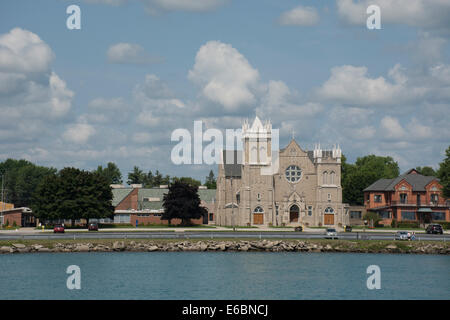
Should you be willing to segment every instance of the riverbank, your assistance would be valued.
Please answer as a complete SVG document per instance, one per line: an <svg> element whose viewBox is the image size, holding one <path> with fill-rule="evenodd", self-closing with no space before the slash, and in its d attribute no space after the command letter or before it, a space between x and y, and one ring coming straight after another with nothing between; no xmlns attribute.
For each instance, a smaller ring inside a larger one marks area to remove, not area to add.
<svg viewBox="0 0 450 320"><path fill-rule="evenodd" d="M183 241L171 239L145 240L128 240L118 241L106 239L84 241L80 240L44 240L0 241L0 254L60 252L118 252L122 251L141 252L153 252L200 251L221 252L227 251L242 252L338 252L367 253L399 253L422 254L437 254L450 255L450 242L422 241L374 241L361 240L357 241L343 240L324 240L320 239L310 240L259 240L251 241L240 239L195 240Z"/></svg>

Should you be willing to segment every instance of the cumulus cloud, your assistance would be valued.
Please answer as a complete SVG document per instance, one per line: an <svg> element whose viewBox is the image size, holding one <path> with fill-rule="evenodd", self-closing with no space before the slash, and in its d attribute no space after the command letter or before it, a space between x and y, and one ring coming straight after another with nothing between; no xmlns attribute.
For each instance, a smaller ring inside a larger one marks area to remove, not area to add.
<svg viewBox="0 0 450 320"><path fill-rule="evenodd" d="M95 131L94 127L86 123L79 123L75 124L69 125L65 132L63 134L63 138L67 141L79 144L83 144L87 142L90 137L95 133Z"/></svg>
<svg viewBox="0 0 450 320"><path fill-rule="evenodd" d="M109 47L107 51L107 58L110 63L125 64L144 64L159 63L164 61L161 57L152 56L145 51L143 47L137 44L129 43L117 43Z"/></svg>
<svg viewBox="0 0 450 320"><path fill-rule="evenodd" d="M295 8L282 14L279 19L279 23L282 25L308 26L312 26L318 24L319 20L319 16L316 9L312 7L299 6Z"/></svg>
<svg viewBox="0 0 450 320"><path fill-rule="evenodd" d="M0 124L4 130L0 134L0 139L18 142L23 141L33 141L49 133L49 123L64 120L71 108L74 93L67 87L66 82L51 70L51 63L55 56L49 46L37 35L27 30L19 28L14 28L7 33L0 35L0 114ZM14 132L14 137L9 136L10 132Z"/></svg>
<svg viewBox="0 0 450 320"><path fill-rule="evenodd" d="M408 87L407 84L408 79L401 69L400 65L394 66L388 73L389 77L394 81L390 81L383 76L373 77L369 77L367 67L362 67L347 65L332 68L330 77L317 91L318 96L322 99L336 101L344 104L360 106L389 105L396 104L412 100L425 95L428 89L419 86L415 87Z"/></svg>
<svg viewBox="0 0 450 320"><path fill-rule="evenodd" d="M230 45L217 41L209 41L198 50L193 68L189 71L188 78L199 86L200 86L202 95L211 101L222 105L226 111L235 111L244 106L253 104L256 100L253 90L257 87L259 79L259 74L257 70L253 68L244 56L237 50Z"/></svg>

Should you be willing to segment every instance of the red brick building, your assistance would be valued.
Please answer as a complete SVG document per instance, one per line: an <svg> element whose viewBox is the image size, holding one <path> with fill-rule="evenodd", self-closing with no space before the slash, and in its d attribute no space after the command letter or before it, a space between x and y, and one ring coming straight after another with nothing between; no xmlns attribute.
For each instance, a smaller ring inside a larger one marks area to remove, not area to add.
<svg viewBox="0 0 450 320"><path fill-rule="evenodd" d="M35 219L30 209L25 207L15 208L13 204L5 203L0 202L0 224L3 225L22 227L30 227L35 226Z"/></svg>
<svg viewBox="0 0 450 320"><path fill-rule="evenodd" d="M365 189L364 190L365 208L369 211L378 213L382 219L381 224L390 224L393 219L399 221L415 221L421 224L429 223L435 221L450 221L450 201L442 196L442 187L437 178L432 176L424 176L418 173L414 168L394 179L380 179Z"/></svg>
<svg viewBox="0 0 450 320"><path fill-rule="evenodd" d="M112 189L113 193L113 201L112 203L115 208L114 219L114 223L134 224L144 224L167 225L169 221L161 219L163 211L163 196L168 192L168 188L143 188L137 187L131 188L121 187ZM209 189L199 189L198 192L202 206L206 208L208 212L208 216L190 220L194 224L208 224L214 222L214 206L215 190ZM176 225L181 223L181 219L173 219L170 223Z"/></svg>

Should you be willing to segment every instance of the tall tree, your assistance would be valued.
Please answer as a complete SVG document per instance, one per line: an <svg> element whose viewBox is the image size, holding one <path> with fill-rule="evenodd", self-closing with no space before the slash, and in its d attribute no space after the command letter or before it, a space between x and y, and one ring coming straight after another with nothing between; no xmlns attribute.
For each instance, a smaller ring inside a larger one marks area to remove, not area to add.
<svg viewBox="0 0 450 320"><path fill-rule="evenodd" d="M64 168L56 175L48 177L39 185L33 198L32 208L36 217L42 220L65 219L72 220L72 226L76 220L83 218L89 222L89 219L96 218L112 217L114 208L111 204L112 198L112 192L108 181L102 176L98 174L73 168Z"/></svg>
<svg viewBox="0 0 450 320"><path fill-rule="evenodd" d="M174 177L171 179L172 183L179 182L186 183L184 184L189 184L193 186L198 187L201 185L201 181L199 181L190 177Z"/></svg>
<svg viewBox="0 0 450 320"><path fill-rule="evenodd" d="M156 171L153 179L154 185L154 186L158 187L163 184L163 177L161 173L157 170Z"/></svg>
<svg viewBox="0 0 450 320"><path fill-rule="evenodd" d="M6 161L0 163L0 175L3 175L5 192L6 196L4 201L12 203L17 207L30 207L32 200L32 194L43 180L47 176L55 174L57 170L53 168L49 168L41 166L38 166L26 160L7 159Z"/></svg>
<svg viewBox="0 0 450 320"><path fill-rule="evenodd" d="M382 178L396 178L399 174L399 168L397 162L394 161L392 157L384 157L372 155L358 158L355 164L348 164L345 157L343 157L341 167L341 183L343 191L343 202L351 204L363 205L364 201L364 195L363 190L376 181Z"/></svg>
<svg viewBox="0 0 450 320"><path fill-rule="evenodd" d="M130 184L144 184L146 179L146 177L142 170L140 170L138 166L134 166L133 171L128 173L128 179L127 183Z"/></svg>
<svg viewBox="0 0 450 320"><path fill-rule="evenodd" d="M446 150L446 158L440 163L440 167L438 171L437 176L439 177L441 185L443 186L443 188L442 192L444 197L448 199L450 198L450 145Z"/></svg>
<svg viewBox="0 0 450 320"><path fill-rule="evenodd" d="M120 171L120 170L115 163L109 162L108 161L107 167L103 168L100 164L95 172L99 174L105 178L110 184L123 184L122 175Z"/></svg>
<svg viewBox="0 0 450 320"><path fill-rule="evenodd" d="M215 176L213 170L210 170L209 175L206 177L205 186L207 186L208 189L216 189L216 181Z"/></svg>
<svg viewBox="0 0 450 320"><path fill-rule="evenodd" d="M416 167L415 170L419 173L425 176L436 176L436 172L433 168L428 166L423 166L425 167Z"/></svg>
<svg viewBox="0 0 450 320"><path fill-rule="evenodd" d="M193 186L190 184L176 181L169 186L169 191L163 196L163 202L164 212L161 219L168 220L170 225L172 219L178 218L182 220L182 225L188 225L191 223L191 219L197 219L202 217L207 214L207 210L200 205L201 201L198 192L198 187Z"/></svg>

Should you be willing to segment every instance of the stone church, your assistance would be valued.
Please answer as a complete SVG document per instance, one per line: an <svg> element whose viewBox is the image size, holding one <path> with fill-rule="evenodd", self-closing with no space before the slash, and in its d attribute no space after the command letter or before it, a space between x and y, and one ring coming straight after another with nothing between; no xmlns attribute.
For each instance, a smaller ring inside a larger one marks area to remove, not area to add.
<svg viewBox="0 0 450 320"><path fill-rule="evenodd" d="M253 225L272 226L329 226L346 225L349 221L348 211L342 202L341 173L341 151L339 147L335 147L331 150L321 150L320 145L316 145L313 151L304 151L293 138L284 149L280 149L278 159L272 161L272 126L270 122L263 123L257 116L251 126L246 120L242 127L242 151L223 151L223 162L219 166L216 195L215 221L217 225L228 226L249 226Z"/></svg>

